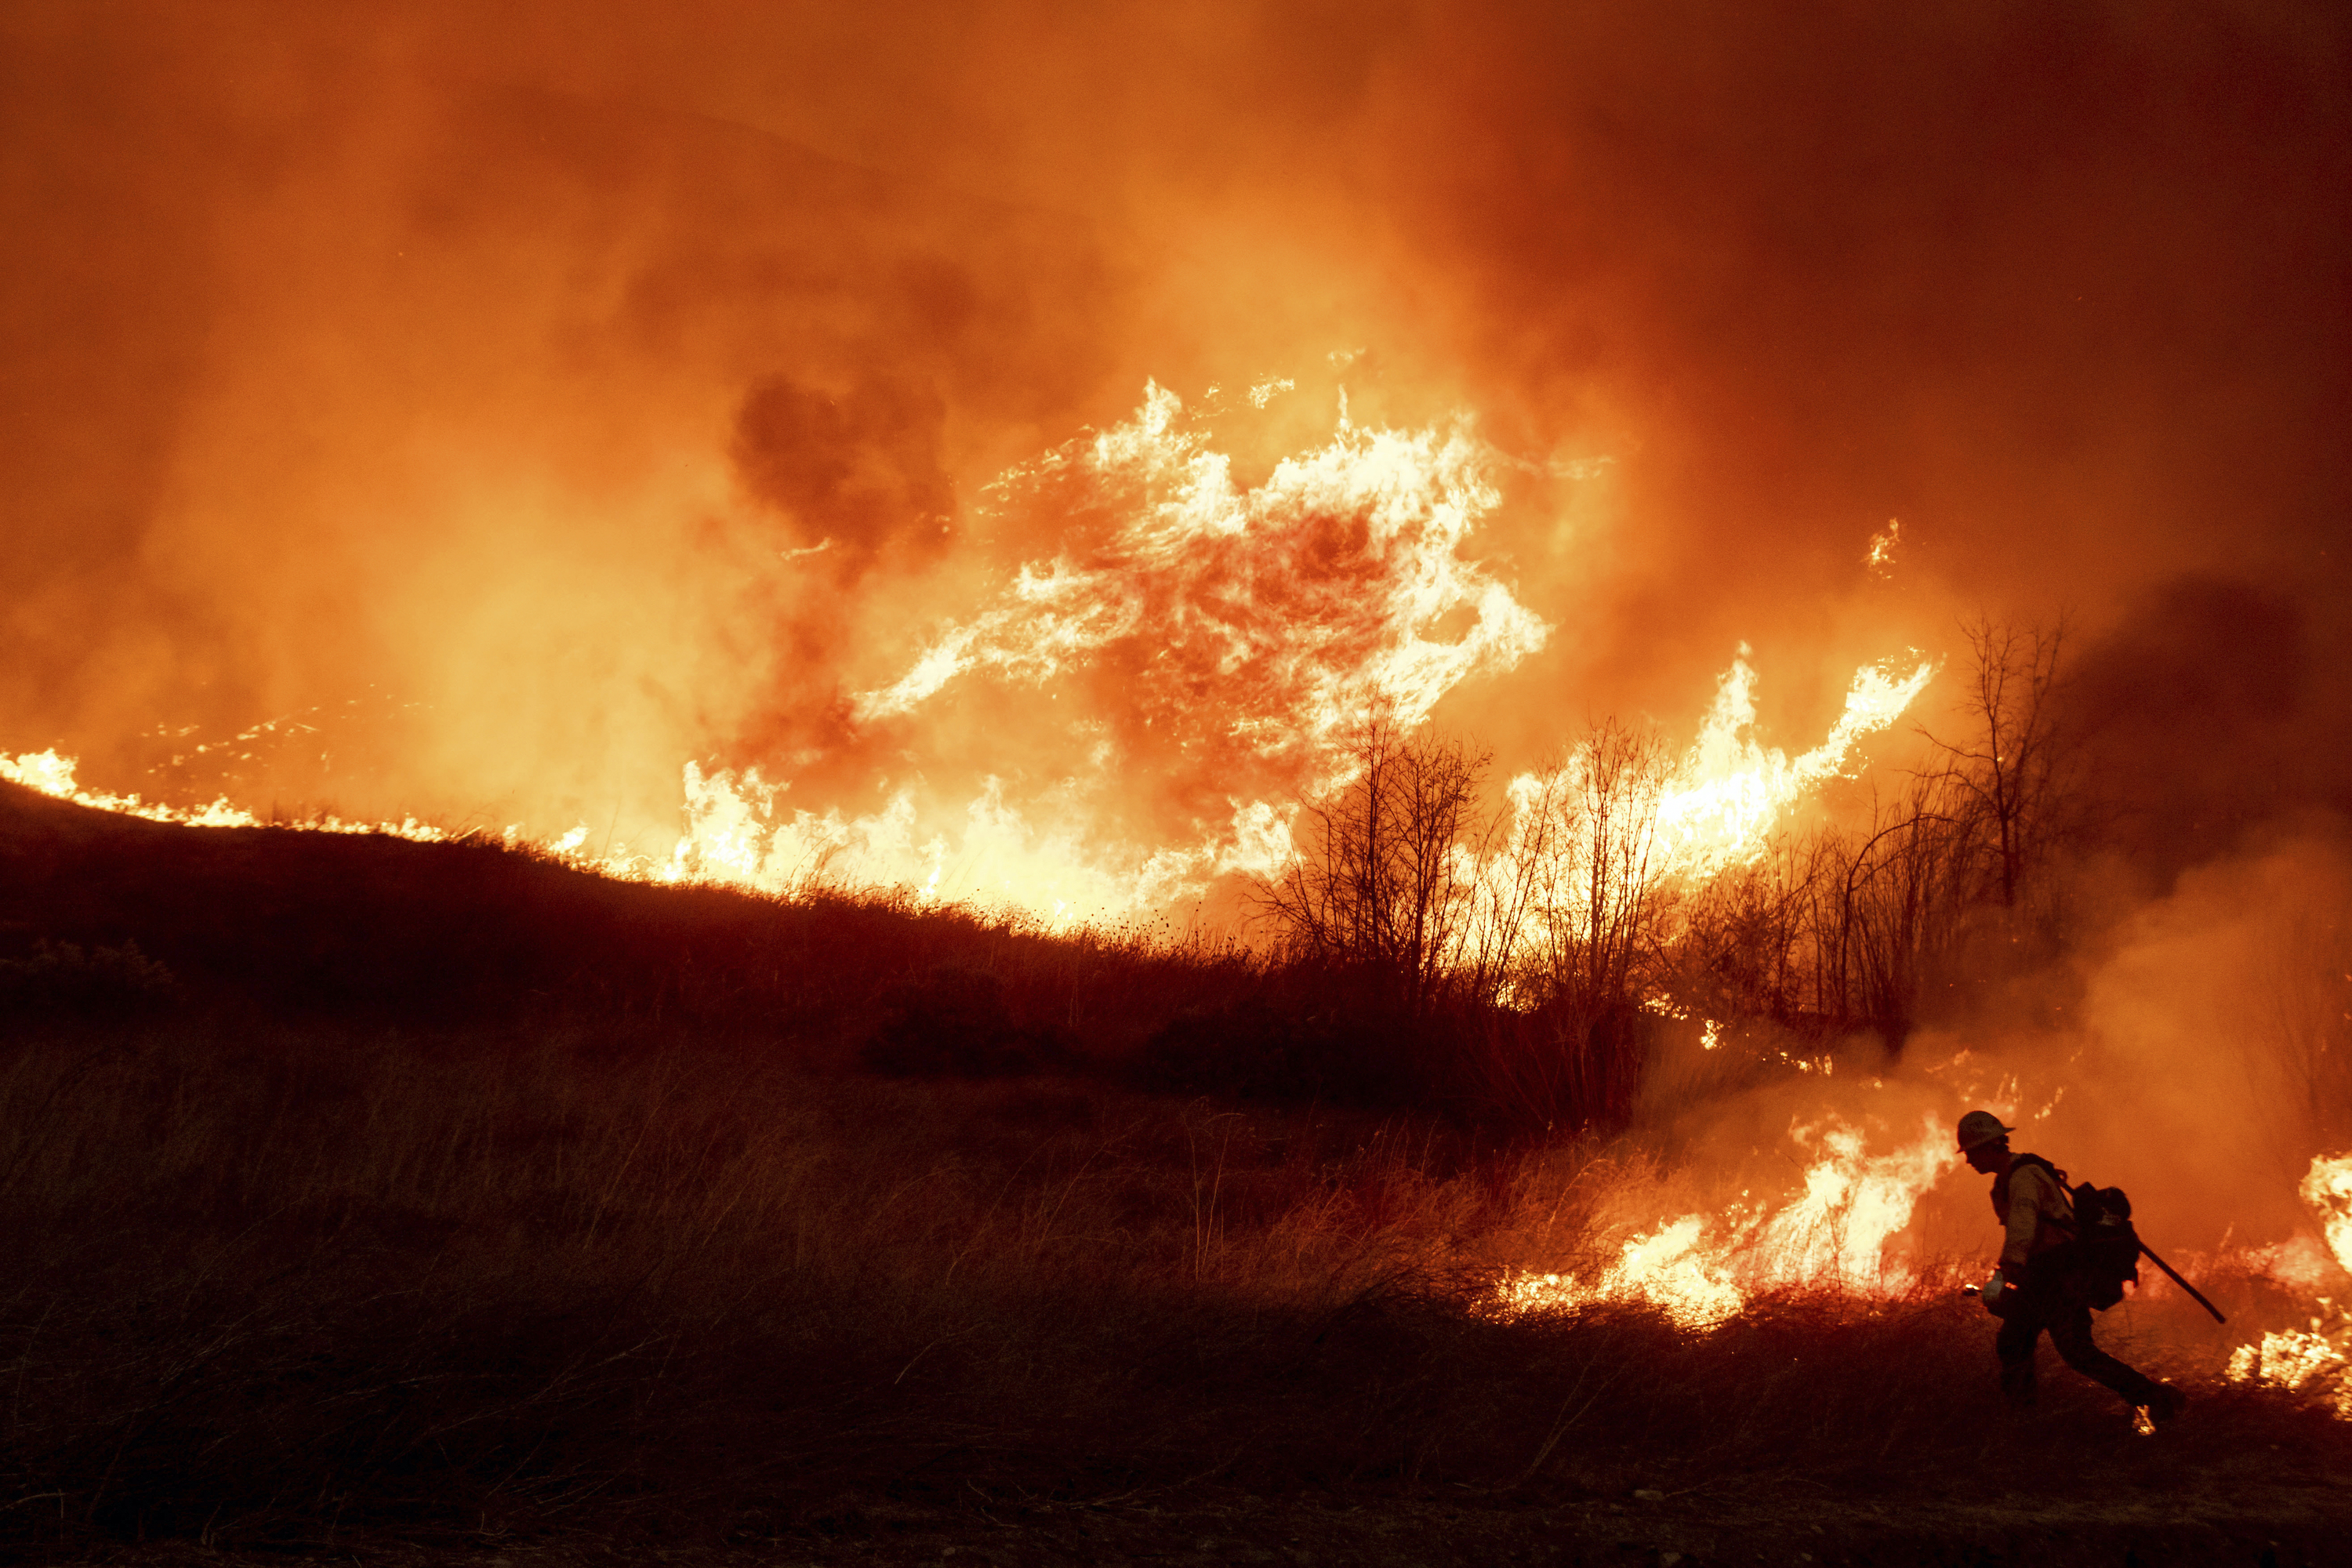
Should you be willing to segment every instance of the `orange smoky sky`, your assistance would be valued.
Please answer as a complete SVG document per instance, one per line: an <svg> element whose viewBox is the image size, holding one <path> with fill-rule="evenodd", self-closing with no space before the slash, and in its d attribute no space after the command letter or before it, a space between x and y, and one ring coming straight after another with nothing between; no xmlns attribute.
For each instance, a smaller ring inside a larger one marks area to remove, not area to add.
<svg viewBox="0 0 2352 1568"><path fill-rule="evenodd" d="M1948 651L1958 615L2077 616L2113 751L2184 832L2346 797L2345 561L2352 394L2352 22L2324 5L80 5L23 0L0 18L0 747L61 746L114 788L168 786L172 730L211 736L316 710L315 757L254 775L246 794L355 812L604 826L671 822L681 763L762 767L809 805L869 810L894 768L1013 772L1034 696L972 691L933 710L929 734L860 722L851 698L898 680L939 632L1066 543L1053 510L988 505L1003 470L1133 415L1154 381L1204 420L1245 485L1331 435L1342 390L1359 426L1428 427L1467 414L1497 457L1499 501L1465 549L1551 629L1512 669L1464 679L1436 716L1523 762L1610 710L1686 722L1743 641L1754 647L1769 740L1816 740L1855 664L1913 646ZM1869 538L1900 518L1892 575L1864 571Z"/></svg>

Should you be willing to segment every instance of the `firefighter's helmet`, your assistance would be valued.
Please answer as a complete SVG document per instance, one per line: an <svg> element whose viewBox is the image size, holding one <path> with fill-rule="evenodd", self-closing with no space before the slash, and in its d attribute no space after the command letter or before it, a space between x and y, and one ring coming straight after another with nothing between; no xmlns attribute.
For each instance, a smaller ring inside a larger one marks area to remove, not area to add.
<svg viewBox="0 0 2352 1568"><path fill-rule="evenodd" d="M1972 1110L1962 1117L1958 1125L1958 1138L1959 1150L1963 1154L2003 1137L2015 1130L2003 1124L1998 1117L1986 1110Z"/></svg>

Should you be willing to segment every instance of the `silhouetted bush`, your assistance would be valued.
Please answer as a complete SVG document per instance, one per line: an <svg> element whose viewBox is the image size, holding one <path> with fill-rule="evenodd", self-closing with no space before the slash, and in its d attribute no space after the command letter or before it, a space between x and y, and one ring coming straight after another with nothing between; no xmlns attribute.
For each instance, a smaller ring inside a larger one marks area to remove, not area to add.
<svg viewBox="0 0 2352 1568"><path fill-rule="evenodd" d="M985 1079L1087 1070L1155 1090L1262 1102L1436 1110L1518 1130L1611 1125L1622 1119L1633 1056L1592 1047L1584 1028L1502 1007L1477 989L1400 987L1392 955L1267 954L1166 930L1052 932L1020 916L919 905L901 896L822 891L786 900L719 888L672 888L616 881L490 843L433 844L267 829L195 829L107 816L0 785L0 929L79 946L81 969L55 952L12 977L18 1015L79 998L142 1005L183 991L196 1012L241 1020L308 1021L431 1036L450 1051L503 1051L557 1029L605 1053L783 1051L801 1063L899 1077ZM177 984L163 986L136 964L92 953L130 953Z"/></svg>
<svg viewBox="0 0 2352 1568"><path fill-rule="evenodd" d="M179 986L169 968L144 956L135 942L87 949L76 943L39 941L26 958L0 961L0 1016L69 1016L92 1018L116 1017L162 1008L179 999Z"/></svg>
<svg viewBox="0 0 2352 1568"><path fill-rule="evenodd" d="M1302 965L1274 974L1258 994L1224 1005L1181 1013L1156 1030L1129 1069L1130 1082L1152 1091L1222 1095L1255 1101L1407 1108L1446 1097L1444 1020L1380 1005L1386 990L1349 970Z"/></svg>
<svg viewBox="0 0 2352 1568"><path fill-rule="evenodd" d="M1004 985L994 974L943 964L890 992L885 1019L860 1052L861 1066L891 1077L947 1077L979 1079L1019 1077L1067 1068L1073 1059L1068 1045L1055 1030L1017 1025L1006 1002Z"/></svg>

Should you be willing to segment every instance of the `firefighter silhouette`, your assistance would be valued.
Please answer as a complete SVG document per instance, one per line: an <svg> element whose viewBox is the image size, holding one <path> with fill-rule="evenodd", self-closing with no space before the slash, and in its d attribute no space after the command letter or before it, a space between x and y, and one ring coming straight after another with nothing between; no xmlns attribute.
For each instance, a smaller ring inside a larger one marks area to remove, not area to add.
<svg viewBox="0 0 2352 1568"><path fill-rule="evenodd" d="M2151 1379L2097 1348L2091 1332L2092 1305L2112 1300L2083 1257L2074 1202L2061 1173L2036 1154L2012 1152L2008 1137L2012 1131L1989 1111L1972 1110L1958 1125L1958 1147L1972 1169L1995 1177L1990 1200L2006 1233L1999 1267L1981 1291L1985 1305L2003 1321L1995 1342L2002 1390L2012 1405L2022 1407L2034 1404L2038 1341L2045 1331L2069 1367L2107 1386L2158 1424L2178 1415L2186 1399L2179 1390Z"/></svg>

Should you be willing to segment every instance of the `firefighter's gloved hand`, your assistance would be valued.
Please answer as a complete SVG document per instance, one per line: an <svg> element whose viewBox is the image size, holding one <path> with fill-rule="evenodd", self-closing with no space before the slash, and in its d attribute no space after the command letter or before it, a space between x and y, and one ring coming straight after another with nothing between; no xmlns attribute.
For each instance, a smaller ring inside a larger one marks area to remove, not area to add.
<svg viewBox="0 0 2352 1568"><path fill-rule="evenodd" d="M1988 1310L1994 1310L1998 1301L2008 1288L2003 1277L1999 1271L1995 1271L1981 1289L1980 1298Z"/></svg>

